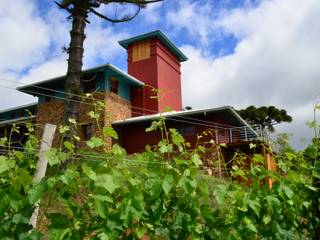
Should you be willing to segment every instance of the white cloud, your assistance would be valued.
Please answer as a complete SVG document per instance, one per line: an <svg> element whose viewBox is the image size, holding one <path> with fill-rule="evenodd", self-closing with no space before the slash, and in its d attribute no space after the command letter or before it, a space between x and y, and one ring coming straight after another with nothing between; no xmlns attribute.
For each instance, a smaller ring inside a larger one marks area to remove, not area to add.
<svg viewBox="0 0 320 240"><path fill-rule="evenodd" d="M7 98L0 98L0 109L9 108L38 100L31 96L14 90L15 87L59 76L65 74L67 70L67 54L62 52L62 47L69 45L69 34L71 22L66 20L67 14L55 5L47 10L45 15L39 16L36 1L18 0L13 4L6 4L0 0L0 46L0 79L5 79L0 81L0 95ZM100 63L104 63L111 62L118 57L122 48L118 45L117 41L124 38L128 35L122 31L115 33L112 27L105 28L102 20L96 17L91 20L91 24L88 24L86 30L87 37L85 41L84 68L93 67ZM11 83L3 80L11 80Z"/></svg>
<svg viewBox="0 0 320 240"><path fill-rule="evenodd" d="M213 12L214 7L210 1L194 2L187 1L183 0L184 1L178 1L178 8L167 11L166 20L169 26L175 31L186 30L189 35L193 37L198 39L201 43L206 45L213 40L209 37L212 37L214 33L216 38L218 37L218 33L215 28L213 20L216 15L214 10Z"/></svg>
<svg viewBox="0 0 320 240"><path fill-rule="evenodd" d="M84 44L85 51L84 56L84 63L85 67L92 67L98 64L97 62L107 63L119 57L123 50L123 49L118 43L118 41L124 39L128 37L127 33L121 31L117 32L114 32L112 27L103 27L103 20L98 19L97 21L89 25L86 32L87 38Z"/></svg>
<svg viewBox="0 0 320 240"><path fill-rule="evenodd" d="M318 52L320 52L320 28L315 27L320 20L320 15L316 14L320 11L320 2L316 0L300 1L284 0L265 1L255 8L246 8L225 12L222 19L215 23L223 31L235 35L239 40L234 53L230 55L217 58L204 56L200 53L204 50L188 46L182 48L190 60L183 64L183 83L184 105L190 105L195 107L229 105L240 108L250 105L274 105L280 108L285 108L293 117L294 123L279 128L311 139L311 131L306 130L304 123L312 117L312 98L320 88L320 73Z"/></svg>
<svg viewBox="0 0 320 240"><path fill-rule="evenodd" d="M34 1L22 0L18 0L13 3L15 4L10 4L6 1L0 1L0 46L1 44L0 53L0 65L1 69L16 70L23 68L44 59L44 54L43 49L48 46L48 32L46 26L36 12L36 8Z"/></svg>

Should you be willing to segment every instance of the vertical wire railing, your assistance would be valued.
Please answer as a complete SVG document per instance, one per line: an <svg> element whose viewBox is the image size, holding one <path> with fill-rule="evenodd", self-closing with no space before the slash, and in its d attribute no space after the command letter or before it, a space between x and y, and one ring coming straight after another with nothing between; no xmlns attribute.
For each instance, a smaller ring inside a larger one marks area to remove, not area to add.
<svg viewBox="0 0 320 240"><path fill-rule="evenodd" d="M230 143L245 142L257 140L264 141L268 141L268 136L266 132L262 126L260 125L253 125L251 126L245 126L229 128L221 128L217 129L216 134L216 142L221 143Z"/></svg>

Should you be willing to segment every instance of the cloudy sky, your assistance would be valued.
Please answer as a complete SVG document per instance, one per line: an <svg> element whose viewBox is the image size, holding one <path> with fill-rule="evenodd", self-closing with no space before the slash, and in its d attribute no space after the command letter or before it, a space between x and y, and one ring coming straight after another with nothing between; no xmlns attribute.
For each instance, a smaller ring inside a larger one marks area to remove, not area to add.
<svg viewBox="0 0 320 240"><path fill-rule="evenodd" d="M305 122L313 118L313 105L320 101L320 0L174 0L164 0L163 2L151 5L140 13L138 17L129 23L111 24L91 16L86 32L87 36L85 46L84 67L87 68L106 63L111 63L126 71L126 51L118 45L117 41L125 38L157 29L162 30L190 59L182 65L183 105L199 108L230 105L237 109L253 105L272 105L286 109L294 120L292 124L282 123L277 128L277 132L285 132L294 134L293 144L297 147L303 147L300 138L311 139L312 131L307 129ZM52 0L15 0L13 4L0 0L0 110L38 100L12 89L19 85L46 79L66 73L66 54L62 52L62 46L68 46L70 23L67 19L68 15L56 7ZM99 10L111 16L131 10L127 8L110 5Z"/></svg>

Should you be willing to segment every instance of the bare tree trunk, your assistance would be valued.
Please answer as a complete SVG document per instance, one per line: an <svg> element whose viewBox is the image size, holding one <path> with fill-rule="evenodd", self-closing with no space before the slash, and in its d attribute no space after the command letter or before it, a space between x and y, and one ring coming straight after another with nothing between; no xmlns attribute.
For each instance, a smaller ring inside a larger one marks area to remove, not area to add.
<svg viewBox="0 0 320 240"><path fill-rule="evenodd" d="M88 1L84 0L75 1L74 7L72 10L72 28L70 32L70 38L71 36L70 44L68 50L69 57L68 62L68 66L67 75L65 83L65 96L63 124L68 126L68 119L74 119L78 120L80 103L78 101L82 100L77 96L81 94L81 86L82 62L84 49L83 46L85 38L84 30L85 30L87 14L88 5ZM71 139L67 133L66 139Z"/></svg>

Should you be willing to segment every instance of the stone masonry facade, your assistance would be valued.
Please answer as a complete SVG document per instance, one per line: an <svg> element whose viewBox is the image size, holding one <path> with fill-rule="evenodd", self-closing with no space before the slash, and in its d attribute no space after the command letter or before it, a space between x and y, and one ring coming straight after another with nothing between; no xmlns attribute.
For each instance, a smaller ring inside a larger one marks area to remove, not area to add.
<svg viewBox="0 0 320 240"><path fill-rule="evenodd" d="M87 124L91 124L92 128L92 132L93 136L97 136L101 135L100 130L104 127L110 127L113 122L119 120L125 119L131 117L131 105L129 101L122 98L118 95L114 93L110 92L99 92L93 94L94 101L90 99L86 99L80 105L78 124L78 135L82 141L84 137L82 130L82 126ZM63 117L63 101L51 101L44 103L38 105L38 112L36 121L37 125L37 136L41 137L43 132L43 126L47 123L53 124L59 126L61 125ZM87 114L91 111L96 112L95 101L102 101L105 105L104 110L100 112L100 118L98 123ZM53 147L59 147L61 138L59 131L57 129L53 142ZM106 151L110 150L112 145L112 139L106 139ZM78 147L85 146L84 142L80 142Z"/></svg>

